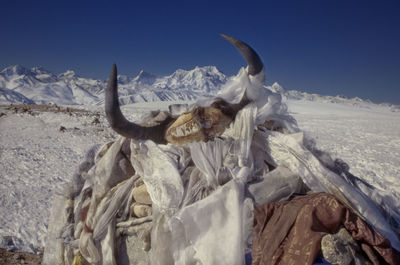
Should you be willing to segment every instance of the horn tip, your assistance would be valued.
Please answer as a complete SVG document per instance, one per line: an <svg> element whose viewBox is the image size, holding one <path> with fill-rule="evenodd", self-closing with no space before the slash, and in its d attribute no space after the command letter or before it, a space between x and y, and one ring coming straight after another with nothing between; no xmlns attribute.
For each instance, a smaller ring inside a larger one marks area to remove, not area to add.
<svg viewBox="0 0 400 265"><path fill-rule="evenodd" d="M232 43L238 40L233 37L222 33L219 35L226 40Z"/></svg>
<svg viewBox="0 0 400 265"><path fill-rule="evenodd" d="M117 67L115 63L112 65L112 68L110 73L109 80L114 79L117 77Z"/></svg>

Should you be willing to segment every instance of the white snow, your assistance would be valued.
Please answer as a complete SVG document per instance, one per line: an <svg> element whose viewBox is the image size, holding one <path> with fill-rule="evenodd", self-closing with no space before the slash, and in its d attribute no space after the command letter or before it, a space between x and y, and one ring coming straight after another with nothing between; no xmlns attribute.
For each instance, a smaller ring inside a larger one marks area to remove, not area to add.
<svg viewBox="0 0 400 265"><path fill-rule="evenodd" d="M0 247L7 248L5 236L13 236L14 248L32 252L44 246L52 194L63 184L70 180L86 151L94 144L103 144L115 139L116 135L109 129L102 110L102 106L80 106L91 110L93 114L43 112L32 115L25 113L14 113L4 107L0 107L0 113L6 113L0 119ZM374 105L368 109L346 104L288 100L289 112L297 119L300 128L316 140L317 148L329 152L333 157L343 159L350 167L350 172L381 190L400 196L400 113L391 112L389 107ZM146 111L160 108L165 109L172 102L155 102L151 103L141 103L124 106L122 111L131 119L136 119ZM92 124L93 119L98 116L101 123L97 125ZM67 129L62 133L59 126L63 126Z"/></svg>
<svg viewBox="0 0 400 265"><path fill-rule="evenodd" d="M303 101L290 101L289 106L289 110L297 120L300 128L316 140L317 146L320 150L328 151L333 157L342 159L350 165L350 172L355 175L365 180L370 184L381 190L395 192L400 195L400 117L399 113L394 113L388 108L377 106L373 108L361 108L340 104Z"/></svg>
<svg viewBox="0 0 400 265"><path fill-rule="evenodd" d="M7 115L0 118L0 154L1 158L0 169L0 236L12 236L22 240L23 244L16 247L25 250L30 250L34 247L40 247L44 245L47 226L48 210L50 206L52 193L64 183L70 179L74 170L88 148L97 143L103 143L112 138L112 132L99 126L90 125L95 116L71 116L67 114L46 112L34 116L27 114L14 114L1 110ZM62 125L66 128L65 132L58 131Z"/></svg>

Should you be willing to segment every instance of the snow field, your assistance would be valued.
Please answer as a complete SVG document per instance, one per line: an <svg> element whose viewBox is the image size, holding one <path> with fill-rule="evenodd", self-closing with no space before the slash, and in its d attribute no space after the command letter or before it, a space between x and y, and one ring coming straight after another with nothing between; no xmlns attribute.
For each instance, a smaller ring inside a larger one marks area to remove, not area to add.
<svg viewBox="0 0 400 265"><path fill-rule="evenodd" d="M23 241L22 245L15 247L30 251L36 248L44 246L48 218L52 194L65 183L70 180L74 171L79 164L88 148L97 143L104 143L114 138L111 131L98 131L101 127L90 124L94 117L86 116L71 116L61 113L42 113L36 116L25 114L8 114L0 119L0 156L1 160L0 167L0 236L12 236ZM59 130L62 125L66 128L65 133Z"/></svg>
<svg viewBox="0 0 400 265"><path fill-rule="evenodd" d="M33 252L44 246L50 207L53 193L71 178L88 149L95 144L103 144L113 140L118 136L108 126L103 113L102 106L80 106L94 112L100 112L99 116L94 113L90 114L40 112L34 115L8 112L0 108L0 112L6 113L0 120L0 248L7 248L2 238L12 235L15 249ZM315 140L319 149L327 151L335 158L339 158L349 164L351 173L365 180L383 193L400 200L400 113L389 112L389 108L378 106L369 109L340 104L335 104L306 101L296 101L288 100L289 110L297 120L300 129ZM152 103L141 103L124 106L122 110L130 120L138 120L147 110L166 109L171 102L154 102ZM91 124L95 117L99 117L100 124ZM65 127L65 131L60 131L61 126Z"/></svg>
<svg viewBox="0 0 400 265"><path fill-rule="evenodd" d="M400 117L399 113L393 113L384 108L377 107L374 109L356 108L337 104L331 104L303 101L290 101L289 106L289 111L295 112L291 114L297 119L300 129L310 136L315 139L318 149L329 152L333 158L339 158L346 162L350 167L350 172L354 175L363 179L380 190L393 192L400 195Z"/></svg>

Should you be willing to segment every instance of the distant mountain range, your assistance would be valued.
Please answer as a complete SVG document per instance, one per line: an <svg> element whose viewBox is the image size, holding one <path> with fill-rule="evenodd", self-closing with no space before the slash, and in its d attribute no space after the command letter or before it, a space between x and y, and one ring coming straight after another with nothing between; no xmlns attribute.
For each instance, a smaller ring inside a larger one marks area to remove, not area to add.
<svg viewBox="0 0 400 265"><path fill-rule="evenodd" d="M42 68L37 67L28 69L20 65L15 65L3 69L0 73L0 103L19 103L42 104L52 103L64 105L81 104L95 104L104 101L104 90L108 81L79 77L73 71L69 70L63 73L56 75ZM214 66L206 66L204 67L198 67L188 71L179 69L172 74L167 76L158 77L152 74L142 71L135 77L129 77L122 75L118 75L119 87L119 94L121 103L126 104L138 102L184 100L194 100L203 95L211 95L216 94L221 86L229 79Z"/></svg>
<svg viewBox="0 0 400 265"><path fill-rule="evenodd" d="M19 65L4 68L0 73L0 104L20 103L37 104L45 104L52 103L62 105L87 104L99 104L104 102L104 90L108 81L80 77L76 75L74 71L69 70L63 73L56 75L41 67L36 67L29 69ZM139 102L160 101L193 100L206 95L215 95L221 87L229 78L214 66L205 66L187 70L179 69L167 76L158 76L142 71L135 77L130 77L123 75L118 75L120 101L122 105ZM287 91L278 84L278 82L266 87L281 94L288 99L340 103L367 107L373 103L368 100L357 98L350 99L343 96L325 96L292 90ZM395 110L400 107L389 104L380 104L390 107Z"/></svg>

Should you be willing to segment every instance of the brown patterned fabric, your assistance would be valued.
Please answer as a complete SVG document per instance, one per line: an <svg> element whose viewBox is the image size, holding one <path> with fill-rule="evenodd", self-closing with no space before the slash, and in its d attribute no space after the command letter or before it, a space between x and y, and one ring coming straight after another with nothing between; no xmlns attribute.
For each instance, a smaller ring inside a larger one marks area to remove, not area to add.
<svg viewBox="0 0 400 265"><path fill-rule="evenodd" d="M370 259L374 265L377 264L385 264L385 262L388 264L400 265L400 254L396 250L391 248L390 241L385 238L377 232L366 223L359 217L350 211L348 210L346 213L346 217L344 223L345 228L350 232L352 236L361 246L364 251ZM375 262L379 259L379 263Z"/></svg>
<svg viewBox="0 0 400 265"><path fill-rule="evenodd" d="M320 243L323 236L328 233L335 233L342 224L346 229L350 232L355 240L363 244L369 245L381 260L394 265L399 264L399 253L392 249L388 240L383 237L371 228L363 221L358 216L354 214L333 196L326 193L316 193L311 195L299 196L289 201L279 202L266 204L254 210L254 219L255 225L253 233L252 264L255 265L279 264L286 265L313 264L320 250Z"/></svg>

